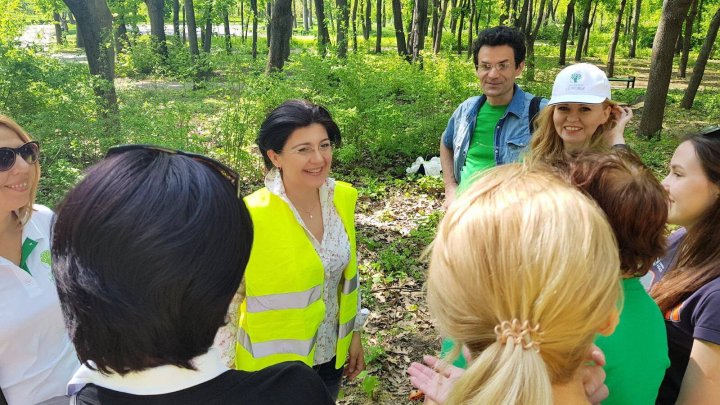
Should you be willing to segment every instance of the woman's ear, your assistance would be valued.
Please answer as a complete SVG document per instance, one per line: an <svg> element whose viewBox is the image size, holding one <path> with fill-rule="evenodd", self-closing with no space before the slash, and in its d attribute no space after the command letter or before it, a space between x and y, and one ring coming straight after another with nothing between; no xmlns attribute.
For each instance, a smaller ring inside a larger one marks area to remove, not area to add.
<svg viewBox="0 0 720 405"><path fill-rule="evenodd" d="M608 336L612 334L615 330L619 322L619 310L615 307L610 314L605 322L597 332L604 336Z"/></svg>
<svg viewBox="0 0 720 405"><path fill-rule="evenodd" d="M270 160L275 167L279 169L282 167L281 162L282 160L280 154L277 153L273 150L267 150L267 155Z"/></svg>

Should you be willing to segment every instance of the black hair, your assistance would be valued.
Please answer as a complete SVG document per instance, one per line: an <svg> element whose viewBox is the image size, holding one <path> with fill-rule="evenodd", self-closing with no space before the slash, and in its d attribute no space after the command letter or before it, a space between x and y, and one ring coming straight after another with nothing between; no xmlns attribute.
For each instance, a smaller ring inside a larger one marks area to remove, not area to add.
<svg viewBox="0 0 720 405"><path fill-rule="evenodd" d="M525 37L522 32L515 28L504 26L496 26L484 30L479 33L472 45L473 60L476 70L478 66L478 52L482 46L488 46L492 47L497 46L508 45L513 49L514 53L515 69L525 60L526 50Z"/></svg>
<svg viewBox="0 0 720 405"><path fill-rule="evenodd" d="M90 359L100 371L123 374L163 365L172 365L192 369L191 359L208 351L218 330L224 323L229 303L238 289L249 258L253 233L251 219L243 200L238 198L234 187L213 168L189 157L148 150L133 150L106 158L89 169L84 179L68 193L58 209L52 247L53 271L66 325L80 360L91 368Z"/></svg>
<svg viewBox="0 0 720 405"><path fill-rule="evenodd" d="M256 141L262 155L267 169L271 169L273 165L267 153L270 149L279 154L284 147L289 137L296 129L306 127L315 123L322 125L328 133L328 137L333 146L339 147L341 143L341 136L339 128L332 118L328 110L322 106L318 105L306 100L287 100L270 112L261 125Z"/></svg>

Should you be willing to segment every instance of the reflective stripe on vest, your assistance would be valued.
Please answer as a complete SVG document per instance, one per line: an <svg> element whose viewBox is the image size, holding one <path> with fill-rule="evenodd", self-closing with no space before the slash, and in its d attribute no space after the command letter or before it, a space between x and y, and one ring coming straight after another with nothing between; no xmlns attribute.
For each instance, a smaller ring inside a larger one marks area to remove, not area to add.
<svg viewBox="0 0 720 405"><path fill-rule="evenodd" d="M255 229L255 237L245 276L246 286L246 297L239 307L239 325L236 346L236 369L254 371L285 361L301 361L312 366L318 329L325 316L325 304L322 298L325 274L322 262L302 227L284 201L264 188L245 198ZM349 239L351 252L348 266L344 269L337 289L338 301L338 313L336 359L335 368L343 367L351 342L358 302L358 287L357 264L354 222L354 209L358 192L346 183L336 182L333 202Z"/></svg>
<svg viewBox="0 0 720 405"><path fill-rule="evenodd" d="M305 357L309 355L316 342L316 336L308 340L300 340L284 339L252 344L250 338L243 329L238 329L237 342L255 358L260 358L280 353L287 354L294 354Z"/></svg>
<svg viewBox="0 0 720 405"><path fill-rule="evenodd" d="M256 313L271 310L296 309L302 309L321 298L322 290L322 286L317 286L308 290L299 292L275 294L260 296L251 296L247 297L247 312Z"/></svg>

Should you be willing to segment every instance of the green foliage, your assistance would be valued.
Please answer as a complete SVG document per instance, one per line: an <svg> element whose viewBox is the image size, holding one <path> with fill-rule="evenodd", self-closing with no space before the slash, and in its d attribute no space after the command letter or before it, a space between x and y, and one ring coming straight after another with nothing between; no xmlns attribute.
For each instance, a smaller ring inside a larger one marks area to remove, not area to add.
<svg viewBox="0 0 720 405"><path fill-rule="evenodd" d="M377 389L380 387L380 382L377 376L371 375L366 372L368 371L364 371L359 374L357 378L361 381L361 386L363 391L366 395L368 399L375 399L377 393Z"/></svg>

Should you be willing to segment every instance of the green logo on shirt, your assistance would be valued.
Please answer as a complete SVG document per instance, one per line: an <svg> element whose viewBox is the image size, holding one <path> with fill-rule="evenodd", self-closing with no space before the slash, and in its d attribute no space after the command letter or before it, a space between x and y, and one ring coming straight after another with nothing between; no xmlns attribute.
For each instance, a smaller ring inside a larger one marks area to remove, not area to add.
<svg viewBox="0 0 720 405"><path fill-rule="evenodd" d="M41 262L45 264L49 267L51 266L51 254L49 250L46 250L41 253L40 258Z"/></svg>

